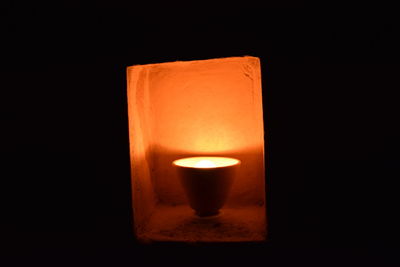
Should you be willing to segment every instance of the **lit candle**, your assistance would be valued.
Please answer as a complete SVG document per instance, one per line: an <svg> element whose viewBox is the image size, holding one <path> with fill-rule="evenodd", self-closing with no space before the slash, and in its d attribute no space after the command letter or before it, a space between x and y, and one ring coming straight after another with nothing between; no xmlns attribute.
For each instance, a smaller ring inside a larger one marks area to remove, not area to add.
<svg viewBox="0 0 400 267"><path fill-rule="evenodd" d="M201 217L217 215L224 204L226 200L234 180L237 167L241 164L240 160L232 158L222 157L190 157L173 161L173 165L177 169L180 180L188 198L190 206L195 210L196 215Z"/></svg>

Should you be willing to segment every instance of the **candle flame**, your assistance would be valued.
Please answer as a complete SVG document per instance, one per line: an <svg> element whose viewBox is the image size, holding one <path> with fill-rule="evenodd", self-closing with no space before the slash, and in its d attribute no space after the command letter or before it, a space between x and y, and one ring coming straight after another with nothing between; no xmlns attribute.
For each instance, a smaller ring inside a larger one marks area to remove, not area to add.
<svg viewBox="0 0 400 267"><path fill-rule="evenodd" d="M173 161L173 165L190 168L215 168L226 167L240 164L240 160L232 158L224 157L220 157L210 156L208 157L194 157L184 158Z"/></svg>
<svg viewBox="0 0 400 267"><path fill-rule="evenodd" d="M216 164L213 162L209 160L202 160L198 161L195 165L195 167L202 168L209 168L216 167Z"/></svg>

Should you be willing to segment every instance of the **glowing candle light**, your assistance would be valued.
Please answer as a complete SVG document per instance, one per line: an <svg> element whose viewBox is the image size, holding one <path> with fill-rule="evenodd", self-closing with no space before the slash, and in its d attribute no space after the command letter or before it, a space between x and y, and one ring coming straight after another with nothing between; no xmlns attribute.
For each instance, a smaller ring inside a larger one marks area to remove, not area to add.
<svg viewBox="0 0 400 267"><path fill-rule="evenodd" d="M208 157L192 157L175 160L173 163L173 165L190 168L216 168L227 167L235 165L240 164L240 161L237 159L225 157L215 157L212 156Z"/></svg>
<svg viewBox="0 0 400 267"><path fill-rule="evenodd" d="M209 168L216 167L216 166L212 161L208 160L201 160L195 164L195 167L202 168Z"/></svg>

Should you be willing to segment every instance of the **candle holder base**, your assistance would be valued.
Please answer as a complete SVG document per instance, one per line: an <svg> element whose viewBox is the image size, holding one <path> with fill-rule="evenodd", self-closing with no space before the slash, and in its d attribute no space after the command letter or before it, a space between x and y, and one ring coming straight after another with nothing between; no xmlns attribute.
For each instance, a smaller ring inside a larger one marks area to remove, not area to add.
<svg viewBox="0 0 400 267"><path fill-rule="evenodd" d="M221 217L223 214L223 212L221 211L216 212L218 213L208 214L210 215L203 214L199 214L196 212L195 211L194 216L198 219L205 220L209 219L213 219Z"/></svg>
<svg viewBox="0 0 400 267"><path fill-rule="evenodd" d="M166 205L157 205L155 211L150 218L149 222L145 230L150 229L141 236L141 240L158 241L164 241L203 242L246 242L261 241L265 240L265 215L263 212L266 206L251 205L253 206L229 207L223 207L218 215L206 217L198 217L192 209L187 205L178 205L174 206Z"/></svg>

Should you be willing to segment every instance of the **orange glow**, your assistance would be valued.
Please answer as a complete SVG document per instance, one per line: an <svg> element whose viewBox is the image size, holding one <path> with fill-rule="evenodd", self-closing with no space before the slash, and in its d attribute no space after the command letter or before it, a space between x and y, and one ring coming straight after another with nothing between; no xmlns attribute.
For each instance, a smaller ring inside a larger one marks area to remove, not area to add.
<svg viewBox="0 0 400 267"><path fill-rule="evenodd" d="M231 166L239 164L241 162L238 160L233 158L221 157L189 157L191 158L187 158L179 159L174 161L173 164L178 166L192 168L215 168Z"/></svg>
<svg viewBox="0 0 400 267"><path fill-rule="evenodd" d="M264 147L264 133L260 59L256 57L244 56L203 60L183 61L131 66L127 68L127 88L133 210L135 234L140 241L202 241L209 242L244 241L260 241L266 238ZM198 201L198 203L206 202L214 196L225 195L223 205L220 209L221 215L213 221L199 223L194 216L187 194L188 189L199 190L205 201ZM181 184L182 173L188 173L190 177L201 177L187 180L186 188Z"/></svg>
<svg viewBox="0 0 400 267"><path fill-rule="evenodd" d="M172 150L186 151L191 154L223 154L258 146L263 138L261 90L256 90L259 86L260 78L259 59L252 57L240 57L182 62L172 62L131 67L127 70L139 76L134 86L140 86L135 96L138 105L142 105L144 110L137 112L146 112L148 118L142 118L144 125L151 136L153 145Z"/></svg>

